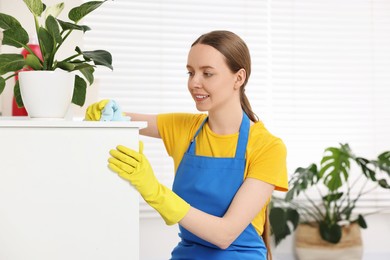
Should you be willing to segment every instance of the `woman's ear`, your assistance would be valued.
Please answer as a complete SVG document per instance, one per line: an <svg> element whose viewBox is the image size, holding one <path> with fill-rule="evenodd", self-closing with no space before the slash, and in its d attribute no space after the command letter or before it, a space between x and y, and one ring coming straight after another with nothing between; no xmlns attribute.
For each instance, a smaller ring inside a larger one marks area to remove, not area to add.
<svg viewBox="0 0 390 260"><path fill-rule="evenodd" d="M234 86L234 90L235 88L236 90L241 88L241 87L244 83L246 79L246 73L245 69L241 68L243 69L240 69L240 70L236 72L236 81Z"/></svg>

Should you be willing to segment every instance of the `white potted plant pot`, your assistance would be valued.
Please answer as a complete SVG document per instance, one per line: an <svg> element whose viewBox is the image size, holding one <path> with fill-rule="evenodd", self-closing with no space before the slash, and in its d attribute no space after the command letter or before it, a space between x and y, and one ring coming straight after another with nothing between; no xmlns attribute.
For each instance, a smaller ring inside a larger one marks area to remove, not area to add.
<svg viewBox="0 0 390 260"><path fill-rule="evenodd" d="M25 107L30 118L63 118L65 117L71 103L74 89L75 75L71 73L61 70L56 70L54 71L22 71L18 73L21 96Z"/></svg>

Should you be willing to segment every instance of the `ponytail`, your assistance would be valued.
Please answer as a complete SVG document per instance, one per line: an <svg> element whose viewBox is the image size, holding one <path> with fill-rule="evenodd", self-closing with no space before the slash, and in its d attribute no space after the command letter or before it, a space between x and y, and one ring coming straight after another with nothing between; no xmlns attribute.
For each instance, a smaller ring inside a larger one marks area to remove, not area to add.
<svg viewBox="0 0 390 260"><path fill-rule="evenodd" d="M265 211L265 218L264 229L262 235L263 240L267 250L267 260L272 260L271 243L270 234L271 234L269 221L268 206L267 207Z"/></svg>
<svg viewBox="0 0 390 260"><path fill-rule="evenodd" d="M240 98L241 106L244 111L248 116L250 120L254 122L258 122L259 121L258 117L253 111L250 104L248 99L245 93L245 89L243 85L240 90Z"/></svg>

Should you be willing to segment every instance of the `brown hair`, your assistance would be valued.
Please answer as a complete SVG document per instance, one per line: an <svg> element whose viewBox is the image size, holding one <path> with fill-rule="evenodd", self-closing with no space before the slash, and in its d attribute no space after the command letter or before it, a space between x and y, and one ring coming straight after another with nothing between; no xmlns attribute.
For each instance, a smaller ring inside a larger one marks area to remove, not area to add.
<svg viewBox="0 0 390 260"><path fill-rule="evenodd" d="M259 121L257 115L253 112L250 104L245 92L245 87L249 79L251 72L251 60L249 50L245 42L237 35L229 31L214 31L201 35L191 46L198 44L203 44L211 46L223 54L226 60L226 63L232 72L236 72L243 68L246 72L246 78L240 89L240 98L241 106L251 121L255 122ZM268 207L265 212L265 217L264 230L262 236L264 242L267 249L267 259L272 260L270 240L270 228L268 216Z"/></svg>
<svg viewBox="0 0 390 260"><path fill-rule="evenodd" d="M232 72L236 72L243 68L246 72L246 78L240 89L240 100L242 108L248 116L251 121L256 122L258 121L258 117L252 110L251 106L247 97L245 93L245 87L247 83L251 73L251 60L249 50L245 42L237 35L229 31L213 31L208 33L201 35L191 46L198 44L203 44L211 46L216 49L223 54L226 60L226 63Z"/></svg>

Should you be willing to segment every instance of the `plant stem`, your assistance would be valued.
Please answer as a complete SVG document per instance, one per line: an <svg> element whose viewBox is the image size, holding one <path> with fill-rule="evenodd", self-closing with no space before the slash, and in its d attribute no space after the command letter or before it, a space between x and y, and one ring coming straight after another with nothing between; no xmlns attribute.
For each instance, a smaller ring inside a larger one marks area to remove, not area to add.
<svg viewBox="0 0 390 260"><path fill-rule="evenodd" d="M16 73L15 73L11 75L6 78L5 77L5 81L16 76L18 74Z"/></svg>
<svg viewBox="0 0 390 260"><path fill-rule="evenodd" d="M78 53L78 54L73 55L63 60L63 62L66 62L72 60L72 59L77 57L81 55L81 54Z"/></svg>
<svg viewBox="0 0 390 260"><path fill-rule="evenodd" d="M303 192L303 193L306 198L317 212L322 218L324 217L323 213L321 211L314 202L306 193L307 192Z"/></svg>

